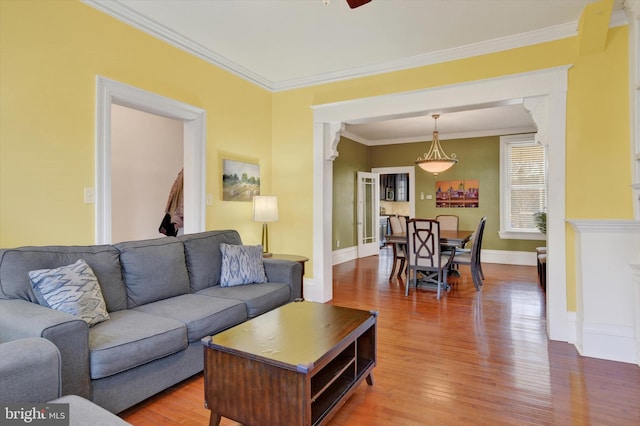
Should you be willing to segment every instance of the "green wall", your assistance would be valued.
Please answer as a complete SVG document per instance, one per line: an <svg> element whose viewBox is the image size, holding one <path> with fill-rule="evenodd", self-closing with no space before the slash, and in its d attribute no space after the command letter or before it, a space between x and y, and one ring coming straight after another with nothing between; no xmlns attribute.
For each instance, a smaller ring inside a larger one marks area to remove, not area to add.
<svg viewBox="0 0 640 426"><path fill-rule="evenodd" d="M483 249L511 251L535 251L535 247L543 245L543 240L504 240L499 238L500 202L499 194L500 178L499 173L500 149L499 136L475 138L440 141L447 154L455 153L459 161L454 167L436 177L416 167L416 186L415 191L416 217L432 218L439 214L455 214L460 216L460 229L475 229L479 218L486 215L487 221L483 241ZM355 212L354 204L355 194L355 171L368 171L372 168L410 166L414 165L415 159L428 150L430 142L410 143L367 147L361 144L342 138L338 147L339 155L334 164L334 250L336 237L341 239L340 248L355 246L356 242L354 235L351 245L347 245L342 236L346 234L348 227L352 227L351 234L355 235ZM435 189L437 180L463 180L466 179L479 179L480 199L479 208L435 208ZM351 187L346 186L346 175L350 176ZM346 204L349 196L350 210L340 204ZM354 154L361 156L360 162L353 158ZM424 192L425 199L420 199L420 192ZM427 199L427 195L431 195L432 199Z"/></svg>
<svg viewBox="0 0 640 426"><path fill-rule="evenodd" d="M333 250L357 245L357 230L356 225L357 171L370 171L371 167L369 160L370 149L364 145L342 137L339 144L339 156L333 164L333 217L332 244ZM339 248L336 241L340 241Z"/></svg>

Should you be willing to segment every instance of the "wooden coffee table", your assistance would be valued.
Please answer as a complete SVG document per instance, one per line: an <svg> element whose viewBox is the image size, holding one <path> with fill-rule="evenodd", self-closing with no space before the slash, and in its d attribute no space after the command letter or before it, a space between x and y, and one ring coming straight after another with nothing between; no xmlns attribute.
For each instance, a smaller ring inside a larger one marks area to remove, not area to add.
<svg viewBox="0 0 640 426"><path fill-rule="evenodd" d="M365 378L369 385L373 384L372 370L376 364L376 335L377 313L305 301L288 304L215 335L203 339L205 360L204 373L205 405L211 410L210 425L218 425L222 415L246 425L282 426L289 425L321 425L327 423Z"/></svg>

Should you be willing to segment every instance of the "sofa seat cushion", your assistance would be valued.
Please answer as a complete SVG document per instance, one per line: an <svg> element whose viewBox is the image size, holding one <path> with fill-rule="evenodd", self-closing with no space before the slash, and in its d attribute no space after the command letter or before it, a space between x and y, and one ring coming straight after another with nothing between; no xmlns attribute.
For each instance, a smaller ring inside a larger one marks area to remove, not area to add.
<svg viewBox="0 0 640 426"><path fill-rule="evenodd" d="M242 301L230 299L205 297L201 295L187 294L144 305L134 308L134 310L143 312L157 316L174 319L186 325L189 342L194 342L247 320L247 309Z"/></svg>
<svg viewBox="0 0 640 426"><path fill-rule="evenodd" d="M171 318L157 316L134 310L121 310L110 314L111 318L92 327L89 332L90 367L91 379L98 379L116 374L177 352L184 349L188 346L187 331L186 326L181 322Z"/></svg>
<svg viewBox="0 0 640 426"><path fill-rule="evenodd" d="M220 298L240 300L245 303L248 315L251 318L276 308L290 301L290 288L287 284L277 283L260 283L229 287L214 286L197 292L196 294Z"/></svg>

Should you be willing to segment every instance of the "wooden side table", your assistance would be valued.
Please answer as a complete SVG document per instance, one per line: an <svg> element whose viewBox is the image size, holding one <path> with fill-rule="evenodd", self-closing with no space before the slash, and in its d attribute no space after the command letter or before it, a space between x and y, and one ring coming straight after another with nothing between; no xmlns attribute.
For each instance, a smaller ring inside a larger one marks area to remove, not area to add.
<svg viewBox="0 0 640 426"><path fill-rule="evenodd" d="M285 254L281 254L273 253L271 257L273 259L286 260L290 261L299 262L302 266L301 289L301 298L304 299L304 287L303 283L305 271L305 264L309 259L306 257L298 255Z"/></svg>

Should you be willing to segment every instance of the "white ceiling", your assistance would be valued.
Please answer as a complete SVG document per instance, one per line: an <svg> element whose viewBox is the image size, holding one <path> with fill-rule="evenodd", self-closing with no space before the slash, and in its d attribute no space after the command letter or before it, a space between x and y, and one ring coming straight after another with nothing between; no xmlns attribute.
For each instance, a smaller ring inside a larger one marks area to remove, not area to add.
<svg viewBox="0 0 640 426"><path fill-rule="evenodd" d="M376 0L352 10L342 0L81 0L87 4L169 43L219 66L271 91L277 91L420 66L572 36L577 33L578 20L584 7L596 0ZM536 131L531 118L521 105L504 105L476 110L444 113L438 121L441 139ZM429 140L434 121L428 116L362 124L347 124L346 136L369 145ZM616 0L611 25L626 23L620 0Z"/></svg>

